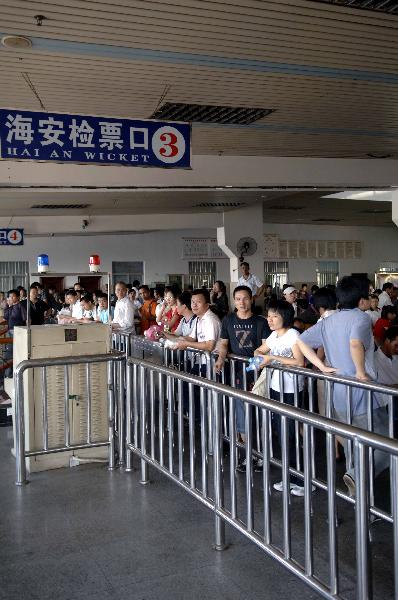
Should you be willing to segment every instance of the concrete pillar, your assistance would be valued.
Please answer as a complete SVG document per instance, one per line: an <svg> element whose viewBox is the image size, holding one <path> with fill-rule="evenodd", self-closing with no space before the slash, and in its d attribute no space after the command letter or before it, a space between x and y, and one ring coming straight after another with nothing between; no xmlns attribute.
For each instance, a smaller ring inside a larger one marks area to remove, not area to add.
<svg viewBox="0 0 398 600"><path fill-rule="evenodd" d="M392 220L398 228L398 190L394 190L391 192L392 198Z"/></svg>
<svg viewBox="0 0 398 600"><path fill-rule="evenodd" d="M230 264L230 270L231 292L237 284L237 281L240 276L239 267L240 262L239 260L240 254L237 249L238 242L242 238L251 238L255 240L257 248L254 254L249 256L245 255L244 260L250 264L250 270L263 282L264 270L263 243L263 210L262 201L257 204L249 206L241 209L223 213L223 226L217 228L217 241L219 246L229 258Z"/></svg>

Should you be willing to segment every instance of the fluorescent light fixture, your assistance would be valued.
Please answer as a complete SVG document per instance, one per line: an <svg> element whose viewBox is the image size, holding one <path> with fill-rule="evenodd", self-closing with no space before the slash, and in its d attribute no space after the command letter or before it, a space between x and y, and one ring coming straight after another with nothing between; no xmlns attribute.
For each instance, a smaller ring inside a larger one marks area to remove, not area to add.
<svg viewBox="0 0 398 600"><path fill-rule="evenodd" d="M392 201L392 192L389 190L365 190L351 191L349 190L341 192L329 194L321 197L324 198L329 198L348 199L352 200L373 201Z"/></svg>

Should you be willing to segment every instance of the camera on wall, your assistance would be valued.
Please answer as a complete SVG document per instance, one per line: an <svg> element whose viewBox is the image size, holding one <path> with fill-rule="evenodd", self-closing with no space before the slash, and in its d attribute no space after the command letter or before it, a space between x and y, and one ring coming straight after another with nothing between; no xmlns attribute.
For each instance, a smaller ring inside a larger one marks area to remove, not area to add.
<svg viewBox="0 0 398 600"><path fill-rule="evenodd" d="M85 230L86 230L89 224L89 221L86 219L85 218L82 222L82 229Z"/></svg>

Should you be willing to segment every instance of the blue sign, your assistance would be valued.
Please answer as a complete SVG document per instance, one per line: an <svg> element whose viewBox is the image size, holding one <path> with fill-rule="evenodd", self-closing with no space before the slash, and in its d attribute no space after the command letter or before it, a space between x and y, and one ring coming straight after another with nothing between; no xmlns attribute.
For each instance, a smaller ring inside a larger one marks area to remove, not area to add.
<svg viewBox="0 0 398 600"><path fill-rule="evenodd" d="M70 163L118 164L127 166L179 168L191 168L191 128L189 124L141 120L134 120L51 113L45 113L0 109L0 159L47 161Z"/></svg>
<svg viewBox="0 0 398 600"><path fill-rule="evenodd" d="M24 241L24 229L18 229L2 228L0 231L0 245L23 245Z"/></svg>

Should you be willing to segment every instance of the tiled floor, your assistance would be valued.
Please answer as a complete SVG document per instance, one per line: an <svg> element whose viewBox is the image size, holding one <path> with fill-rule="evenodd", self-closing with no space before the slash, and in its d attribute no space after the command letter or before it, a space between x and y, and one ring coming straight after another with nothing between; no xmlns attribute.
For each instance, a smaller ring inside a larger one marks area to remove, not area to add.
<svg viewBox="0 0 398 600"><path fill-rule="evenodd" d="M10 457L11 428L0 428L0 474L1 478L0 507L0 600L195 600L201 598L208 600L280 600L298 598L305 600L320 596L232 529L227 530L229 548L224 552L215 552L212 548L214 522L212 513L160 474L151 472L152 485L140 486L138 473L109 472L101 465L95 464L34 474L29 484L23 488L14 487L14 460ZM349 577L343 582L351 599L354 586ZM326 548L320 548L319 555L325 554Z"/></svg>

